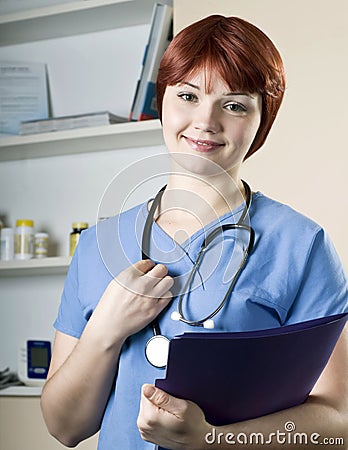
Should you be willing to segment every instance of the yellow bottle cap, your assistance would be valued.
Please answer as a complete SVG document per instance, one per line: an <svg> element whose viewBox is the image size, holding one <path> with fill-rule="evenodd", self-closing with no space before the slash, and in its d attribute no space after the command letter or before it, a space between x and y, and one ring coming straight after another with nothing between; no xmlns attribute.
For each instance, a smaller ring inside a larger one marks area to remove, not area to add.
<svg viewBox="0 0 348 450"><path fill-rule="evenodd" d="M16 225L17 227L21 226L25 226L32 227L34 226L34 221L32 220L23 219L19 219L16 221Z"/></svg>
<svg viewBox="0 0 348 450"><path fill-rule="evenodd" d="M72 223L72 228L75 229L84 229L88 228L88 223L86 222L76 222Z"/></svg>

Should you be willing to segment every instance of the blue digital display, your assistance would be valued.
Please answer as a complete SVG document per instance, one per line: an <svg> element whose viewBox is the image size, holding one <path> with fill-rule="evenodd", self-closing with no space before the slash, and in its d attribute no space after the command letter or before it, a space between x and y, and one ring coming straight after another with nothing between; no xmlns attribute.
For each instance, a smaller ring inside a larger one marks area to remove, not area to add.
<svg viewBox="0 0 348 450"><path fill-rule="evenodd" d="M43 379L47 377L48 370L51 358L51 345L50 341L41 341L27 340L27 374L28 378Z"/></svg>

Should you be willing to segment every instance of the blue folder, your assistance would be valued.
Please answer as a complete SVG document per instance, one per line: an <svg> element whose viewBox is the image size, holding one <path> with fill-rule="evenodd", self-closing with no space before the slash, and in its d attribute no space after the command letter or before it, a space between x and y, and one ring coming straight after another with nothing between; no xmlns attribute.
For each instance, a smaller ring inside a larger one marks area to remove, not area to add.
<svg viewBox="0 0 348 450"><path fill-rule="evenodd" d="M170 343L169 356L165 379L156 379L156 386L174 396L192 401L199 405L204 412L207 420L210 424L217 426L254 418L298 405L305 401L328 361L348 317L348 313L345 313L277 328L247 332L198 332L187 333L174 337Z"/></svg>

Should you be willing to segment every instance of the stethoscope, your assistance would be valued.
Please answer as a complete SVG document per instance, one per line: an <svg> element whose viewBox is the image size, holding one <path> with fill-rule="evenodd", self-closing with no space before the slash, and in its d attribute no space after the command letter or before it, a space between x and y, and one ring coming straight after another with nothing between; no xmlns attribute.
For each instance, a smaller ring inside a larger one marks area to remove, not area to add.
<svg viewBox="0 0 348 450"><path fill-rule="evenodd" d="M246 197L245 205L241 215L237 223L221 225L210 232L204 240L198 255L182 290L178 298L178 310L171 313L172 320L180 321L191 326L199 327L203 327L207 329L214 329L214 323L213 318L219 313L226 303L235 285L238 278L244 267L253 247L255 235L253 228L245 223L251 204L251 190L248 184L242 180L245 189ZM218 306L208 315L198 320L190 320L185 317L183 310L183 298L197 271L204 255L208 247L216 237L218 235L227 230L234 230L246 230L249 234L249 239L247 247L243 252L243 257L226 293ZM145 355L149 363L153 366L159 368L165 368L167 363L169 347L169 339L165 336L161 334L158 319L155 319L151 325L153 331L153 335L147 342L145 348ZM160 202L166 187L164 185L157 194L152 204L145 223L142 238L142 259L150 259L149 253L151 230L155 212Z"/></svg>

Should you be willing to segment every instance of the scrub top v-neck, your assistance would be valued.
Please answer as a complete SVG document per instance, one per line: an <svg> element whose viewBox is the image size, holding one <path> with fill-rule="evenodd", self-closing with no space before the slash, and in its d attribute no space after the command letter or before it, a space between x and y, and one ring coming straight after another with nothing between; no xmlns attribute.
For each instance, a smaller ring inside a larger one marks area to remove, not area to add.
<svg viewBox="0 0 348 450"><path fill-rule="evenodd" d="M348 311L348 297L347 278L333 245L324 230L315 223L292 209L259 193L254 194L250 211L250 219L255 230L255 246L246 266L236 284L233 293L233 299L225 305L223 314L217 315L215 331L246 331L280 326ZM83 232L71 263L66 280L59 310L54 326L60 332L79 338L107 286L120 272L141 259L141 237L148 210L146 202ZM151 327L147 326L138 333L129 337L122 348L115 383L106 407L99 438L99 450L118 448L125 450L153 450L154 446L141 440L136 424L139 407L141 386L164 376L163 370L150 366L144 354L144 346L153 333ZM222 252L221 260L214 262L214 250L210 253L214 270L208 265L201 272L203 283L197 277L197 287L192 291L187 316L199 314L219 299L224 288L226 261L230 259L229 249L235 246L232 238L223 246L216 245L216 253ZM174 245L173 241L161 228L154 224L153 233L157 249L152 247L151 254L160 257L154 262L162 262L167 258L169 274L177 278L178 288L187 272L204 237L204 231L200 230L180 246ZM188 325L171 320L171 314L176 308L176 297L159 317L159 323L163 334L170 338L183 332L193 330ZM230 220L229 214L218 219L223 222Z"/></svg>

